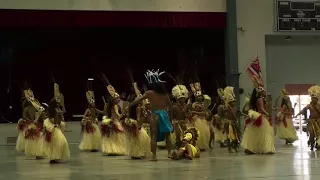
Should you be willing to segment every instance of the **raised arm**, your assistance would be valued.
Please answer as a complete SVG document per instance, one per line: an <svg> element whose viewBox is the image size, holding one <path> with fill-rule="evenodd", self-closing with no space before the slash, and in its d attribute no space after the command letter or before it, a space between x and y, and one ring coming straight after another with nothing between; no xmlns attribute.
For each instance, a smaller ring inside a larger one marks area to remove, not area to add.
<svg viewBox="0 0 320 180"><path fill-rule="evenodd" d="M122 118L122 116L119 112L119 106L118 105L114 105L114 111L118 117Z"/></svg>
<svg viewBox="0 0 320 180"><path fill-rule="evenodd" d="M149 91L145 92L145 94L141 96L136 98L133 102L130 103L129 107L130 107L134 106L138 104L144 100L148 98L148 92Z"/></svg>
<svg viewBox="0 0 320 180"><path fill-rule="evenodd" d="M104 114L103 111L100 110L96 108L95 109L98 114Z"/></svg>

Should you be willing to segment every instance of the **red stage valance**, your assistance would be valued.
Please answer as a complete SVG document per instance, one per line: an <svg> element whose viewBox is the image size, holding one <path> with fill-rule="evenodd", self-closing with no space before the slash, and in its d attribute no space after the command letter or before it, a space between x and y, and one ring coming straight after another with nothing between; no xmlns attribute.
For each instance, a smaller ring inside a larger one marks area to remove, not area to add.
<svg viewBox="0 0 320 180"><path fill-rule="evenodd" d="M73 11L51 10L0 10L0 28L9 27L135 27L166 28L226 28L226 13L220 12L148 12L126 11Z"/></svg>

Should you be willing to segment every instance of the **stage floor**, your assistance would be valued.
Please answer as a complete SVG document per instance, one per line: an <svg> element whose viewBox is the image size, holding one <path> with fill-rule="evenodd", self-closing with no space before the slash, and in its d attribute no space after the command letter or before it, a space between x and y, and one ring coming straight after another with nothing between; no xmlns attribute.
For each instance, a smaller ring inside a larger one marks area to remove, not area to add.
<svg viewBox="0 0 320 180"><path fill-rule="evenodd" d="M61 164L50 165L47 160L39 160L29 159L23 155L15 152L13 146L0 146L0 179L7 180L87 180L181 180L198 180L202 179L225 180L314 180L320 179L320 165L319 152L311 152L306 146L305 137L291 146L285 144L281 141L277 141L276 147L278 152L274 155L245 155L242 151L236 154L229 154L226 149L221 149L217 146L214 150L202 153L200 159L191 161L187 160L173 161L166 158L166 151L160 150L158 154L159 159L158 162L152 162L145 160L132 160L127 157L114 157L102 156L101 153L89 153L79 152L76 144L70 144L72 156L70 160Z"/></svg>

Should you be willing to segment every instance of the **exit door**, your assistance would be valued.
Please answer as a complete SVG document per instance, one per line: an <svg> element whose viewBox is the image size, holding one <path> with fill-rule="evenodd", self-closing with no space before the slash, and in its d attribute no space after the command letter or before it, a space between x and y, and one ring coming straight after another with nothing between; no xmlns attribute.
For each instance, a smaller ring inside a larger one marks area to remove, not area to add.
<svg viewBox="0 0 320 180"><path fill-rule="evenodd" d="M309 95L308 94L308 89L314 84L286 84L285 87L288 93L294 109L294 114L295 114L299 113L302 109L310 103L311 99ZM309 111L305 111L302 115L297 117L298 118L293 118L293 123L296 130L300 132L301 135L303 131L304 132L305 132L307 127L307 120L309 116L310 112Z"/></svg>

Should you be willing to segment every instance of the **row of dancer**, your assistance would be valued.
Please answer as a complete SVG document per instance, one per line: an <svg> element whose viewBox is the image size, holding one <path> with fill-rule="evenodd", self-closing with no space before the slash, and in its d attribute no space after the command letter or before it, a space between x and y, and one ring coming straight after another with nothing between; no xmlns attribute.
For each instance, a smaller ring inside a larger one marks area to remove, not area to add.
<svg viewBox="0 0 320 180"><path fill-rule="evenodd" d="M256 76L252 78L255 87L242 112L237 109L235 95L231 86L218 90L221 101L217 108L217 114L212 115L212 111L209 107L211 103L211 98L203 94L199 80L191 83L190 88L195 101L190 101L188 88L176 79L176 85L172 90L172 94L175 99L174 104L170 99L160 79L161 72L155 71L148 71L146 75L149 85L144 94L141 93L136 82L131 80L137 97L134 101L124 103L120 106L120 96L104 75L100 77L103 81L111 98L110 102L106 102L103 111L98 110L95 105L95 100L92 86L88 86L86 94L89 106L85 113L81 124L83 134L79 149L86 151L101 151L109 155L128 155L135 159L151 156L151 160L156 160L157 142L165 141L165 145L168 151L168 158L178 159L185 157L189 159L200 157L200 152L209 149L212 140L225 144L230 152L237 151L240 144L241 131L238 125L238 118L240 114L246 116L246 124L241 144L248 154L275 153L274 142L274 134L270 116L266 110L266 95L261 78ZM27 88L24 92L26 105L24 109L23 118L18 122L19 136L17 142L17 150L24 152L28 156L34 156L38 159L45 157L49 159L51 163L55 163L70 156L68 144L63 134L65 127L63 116L64 105L63 96L59 91L59 86L55 83L54 88L55 96L50 102L47 111L34 97L32 90ZM282 91L283 99L279 115L278 134L280 138L285 139L288 144L298 139L289 120L292 115L292 108L286 92ZM312 87L309 91L313 98L318 97L320 90ZM317 113L312 103L305 108L313 110L312 117ZM309 127L310 137L319 139L315 132ZM99 128L97 114L104 115ZM174 138L177 151L172 152L172 142ZM313 130L319 125L310 123ZM314 141L310 140L312 145Z"/></svg>

